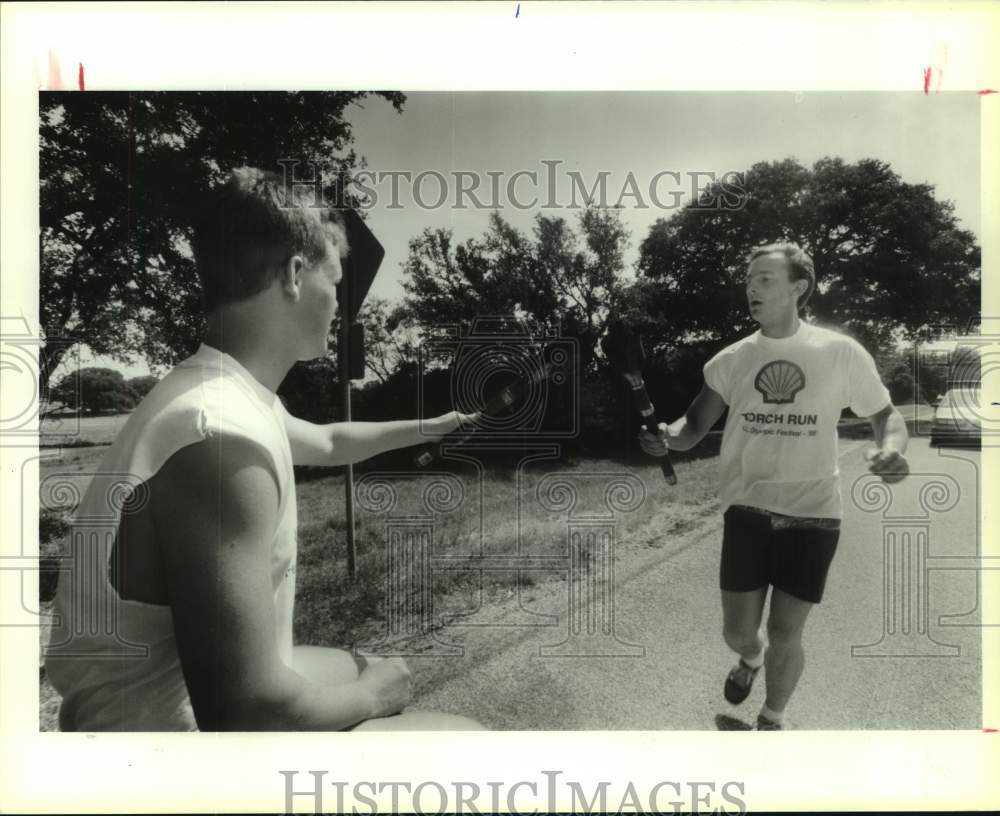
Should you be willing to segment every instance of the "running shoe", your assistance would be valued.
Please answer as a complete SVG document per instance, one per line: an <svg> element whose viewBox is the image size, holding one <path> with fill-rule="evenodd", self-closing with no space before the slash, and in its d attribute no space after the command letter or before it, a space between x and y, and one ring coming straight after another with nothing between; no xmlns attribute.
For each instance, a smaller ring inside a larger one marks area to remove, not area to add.
<svg viewBox="0 0 1000 816"><path fill-rule="evenodd" d="M755 676L759 671L761 667L751 667L741 658L737 666L731 670L725 682L724 693L726 700L735 705L743 702L750 694Z"/></svg>

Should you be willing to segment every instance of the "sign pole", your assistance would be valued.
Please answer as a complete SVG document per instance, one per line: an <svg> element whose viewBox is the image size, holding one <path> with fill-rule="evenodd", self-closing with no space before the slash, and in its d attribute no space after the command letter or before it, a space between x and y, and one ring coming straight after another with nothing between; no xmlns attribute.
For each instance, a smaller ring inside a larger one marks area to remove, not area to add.
<svg viewBox="0 0 1000 816"><path fill-rule="evenodd" d="M340 312L340 324L338 334L338 375L343 412L342 421L351 422L351 378L364 379L364 353L363 330L356 323L361 306L376 275L385 251L358 213L349 207L341 210L350 253L346 260L338 293ZM344 467L345 511L348 574L352 578L356 577L356 543L353 466L348 464ZM352 350L352 327L356 327L354 346Z"/></svg>
<svg viewBox="0 0 1000 816"><path fill-rule="evenodd" d="M351 422L351 385L348 347L350 326L346 315L342 315L338 335L338 375L343 411L342 421ZM345 513L348 575L352 578L356 577L356 555L353 465L349 463L344 466Z"/></svg>

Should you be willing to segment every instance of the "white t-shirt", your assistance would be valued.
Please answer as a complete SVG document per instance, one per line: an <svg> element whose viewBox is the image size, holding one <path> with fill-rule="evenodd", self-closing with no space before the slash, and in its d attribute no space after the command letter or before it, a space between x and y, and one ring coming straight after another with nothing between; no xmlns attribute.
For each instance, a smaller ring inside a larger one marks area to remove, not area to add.
<svg viewBox="0 0 1000 816"><path fill-rule="evenodd" d="M879 378L872 356L854 339L831 330L802 322L791 337L776 339L763 336L760 331L723 349L704 366L705 383L725 400L729 408L721 450L721 475L720 496L723 513L732 504L747 505L791 516L840 519L842 512L838 463L837 422L845 406L859 416L872 416L890 403L889 393Z"/></svg>
<svg viewBox="0 0 1000 816"><path fill-rule="evenodd" d="M278 519L272 542L271 573L279 652L285 664L291 666L297 518L292 455L284 424L285 410L278 398L229 355L203 344L196 353L176 366L145 398L133 412L103 459L74 515L69 559L64 561L55 602L56 620L46 658L46 669L53 686L62 696L59 720L61 730L94 731L164 731L197 729L177 653L170 607L120 599L107 576L124 500L155 474L180 449L217 434L238 436L260 446L272 462L280 493Z"/></svg>

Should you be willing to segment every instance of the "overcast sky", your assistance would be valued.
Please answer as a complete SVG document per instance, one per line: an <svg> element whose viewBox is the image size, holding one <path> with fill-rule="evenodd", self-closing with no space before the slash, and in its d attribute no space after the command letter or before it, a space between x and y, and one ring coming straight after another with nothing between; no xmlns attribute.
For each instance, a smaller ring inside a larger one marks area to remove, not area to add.
<svg viewBox="0 0 1000 816"><path fill-rule="evenodd" d="M649 185L659 172L681 173L681 183L662 175L656 188L662 205L670 206L675 191L690 199L690 173L744 171L757 162L794 158L806 166L827 155L853 162L866 157L884 160L908 183L932 183L939 198L952 201L963 226L980 236L979 117L980 96L967 92L937 93L647 93L615 92L451 93L409 93L401 115L382 99L370 98L347 112L354 129L356 151L367 159L369 170L376 173L438 171L446 176L450 202L434 210L415 206L410 186L400 181L397 209L391 209L390 181L374 185L379 201L369 212L369 224L387 251L372 292L392 300L401 297L400 267L406 256L408 241L427 227L452 227L458 241L483 234L491 208L454 209L456 171L498 174L502 216L527 232L541 208L515 209L506 198L506 186L516 171L537 172L538 183L523 175L514 190L521 203L538 196L540 205L553 195L564 205L570 198L569 171L579 172L588 188L606 170L609 203L615 204L631 172L647 208L640 208L634 196L624 197L624 220L632 232L627 264L635 263L639 244L656 218L668 217L676 210L659 208L649 195ZM421 189L425 203L434 203L441 189L434 177L427 177ZM97 357L83 364L112 365L130 376L148 372L145 364L126 368ZM542 160L557 161L558 187L550 192ZM477 197L490 204L489 179L485 177ZM575 218L575 211L564 209L544 212Z"/></svg>

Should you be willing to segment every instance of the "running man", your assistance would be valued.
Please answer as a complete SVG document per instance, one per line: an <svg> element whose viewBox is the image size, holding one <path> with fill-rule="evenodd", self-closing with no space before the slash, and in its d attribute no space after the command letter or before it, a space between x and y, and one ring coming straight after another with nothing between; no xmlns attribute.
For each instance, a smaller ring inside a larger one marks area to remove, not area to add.
<svg viewBox="0 0 1000 816"><path fill-rule="evenodd" d="M411 698L411 673L402 659L372 660L360 666L347 651L292 644L297 529L294 465L338 466L450 433L467 417L453 413L425 421L313 424L289 415L275 392L294 362L323 356L336 307L342 260L350 247L338 212L285 204L280 177L244 167L215 193L195 231L193 246L207 311L207 332L198 351L175 367L137 407L102 461L76 513L74 529L82 532L58 586L55 625L45 665L53 685L62 695L60 729L94 731L404 729L408 730L479 729L480 724L462 717L403 709Z"/></svg>
<svg viewBox="0 0 1000 816"><path fill-rule="evenodd" d="M750 313L760 330L722 350L703 367L705 384L682 417L672 424L660 424L657 437L644 430L639 439L645 452L663 456L668 449L688 450L699 442L728 408L721 450L721 504L724 522L720 576L725 642L740 658L723 685L726 699L736 705L745 700L762 665L765 669L766 699L757 718L757 730L781 730L784 713L804 668L803 629L811 609L822 600L827 574L838 543L842 513L838 460L837 422L845 406L871 423L877 450L869 453L869 469L888 483L898 482L909 473L904 455L909 438L903 418L893 406L869 353L851 337L801 321L798 314L816 288L812 259L795 244L779 243L756 248L750 255L745 289ZM760 630L768 588L771 592L766 646Z"/></svg>

